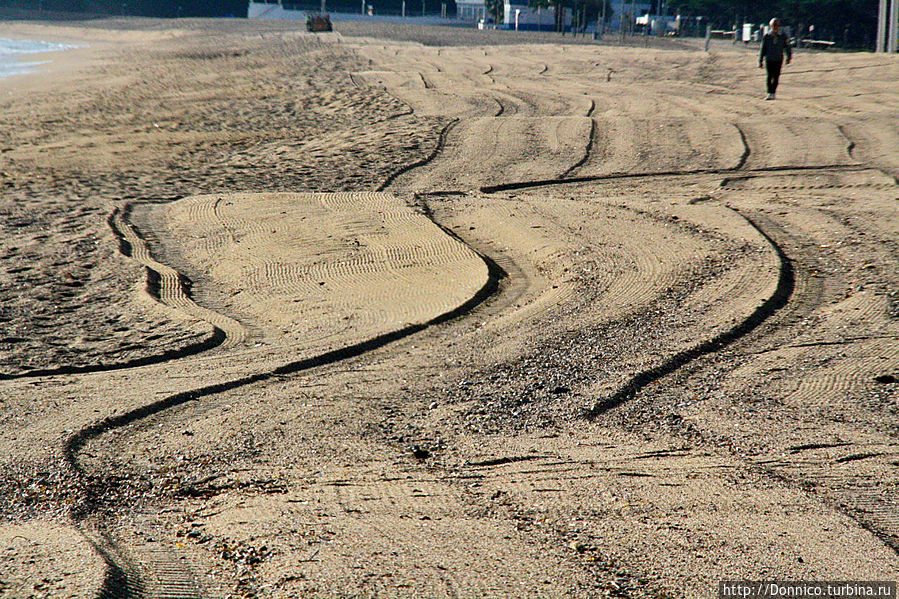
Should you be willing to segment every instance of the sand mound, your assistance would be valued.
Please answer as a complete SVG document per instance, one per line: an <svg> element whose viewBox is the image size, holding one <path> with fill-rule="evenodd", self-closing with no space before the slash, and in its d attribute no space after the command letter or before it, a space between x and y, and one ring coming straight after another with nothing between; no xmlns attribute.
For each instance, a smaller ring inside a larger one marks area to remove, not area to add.
<svg viewBox="0 0 899 599"><path fill-rule="evenodd" d="M227 293L220 311L236 315L264 344L323 350L359 342L384 333L427 322L466 304L488 284L488 267L474 251L450 236L423 215L388 193L257 194L200 195L152 209L159 222L163 253L170 247L189 268Z"/></svg>

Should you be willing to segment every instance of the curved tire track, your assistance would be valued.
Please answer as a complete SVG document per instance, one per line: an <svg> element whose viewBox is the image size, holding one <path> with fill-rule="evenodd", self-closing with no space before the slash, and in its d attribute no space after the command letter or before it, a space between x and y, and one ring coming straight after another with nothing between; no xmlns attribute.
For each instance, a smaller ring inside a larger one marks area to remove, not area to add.
<svg viewBox="0 0 899 599"><path fill-rule="evenodd" d="M750 156L752 151L745 132L737 123L733 123L733 125L737 130L744 148L744 150L737 164L734 168L734 170L742 170L745 166Z"/></svg>
<svg viewBox="0 0 899 599"><path fill-rule="evenodd" d="M365 341L308 358L288 363L271 370L174 394L119 415L111 416L80 429L67 439L63 448L63 459L79 481L84 482L85 494L80 503L72 508L73 518L88 540L93 532L111 551L92 541L108 568L99 599L149 597L146 585L134 568L123 558L116 559L113 553L118 554L115 542L110 535L94 528L90 533L87 529L86 519L98 511L99 491L103 485L102 477L88 472L79 460L79 454L89 442L112 430L124 427L177 406L249 385L295 374L362 355L433 326L453 319L468 313L496 292L500 280L508 275L497 264L479 252L475 251L486 264L488 271L487 281L475 295L461 305L424 323L411 325L375 337ZM157 565L154 570L159 586L181 590L178 594L172 595L160 591L161 596L200 597L200 591L190 586L191 575L176 561L159 557L148 561L149 566ZM436 223L443 231L448 230Z"/></svg>
<svg viewBox="0 0 899 599"><path fill-rule="evenodd" d="M224 333L225 337L221 347L231 347L241 344L246 338L248 333L240 323L233 319L198 305L192 300L188 291L187 279L174 269L154 259L146 242L137 231L128 221L127 216L133 208L135 204L128 204L123 211L114 210L111 218L123 241L130 249L126 254L146 267L148 272L148 290L152 289L151 295L167 306L177 311L207 322Z"/></svg>
<svg viewBox="0 0 899 599"><path fill-rule="evenodd" d="M239 322L199 306L190 297L191 281L179 272L154 260L145 241L127 219L135 204L130 202L123 209L115 208L106 221L119 243L119 250L121 254L138 262L145 267L145 282L144 291L151 299L172 309L207 322L212 328L212 332L203 340L158 354L119 362L92 364L77 366L71 365L52 368L37 369L18 374L0 374L0 381L61 375L94 373L135 368L189 357L221 346L228 347L236 345L245 340L247 332Z"/></svg>
<svg viewBox="0 0 899 599"><path fill-rule="evenodd" d="M585 412L584 416L591 420L631 399L647 386L673 373L684 366L703 356L717 352L750 333L771 316L787 304L795 289L795 275L791 260L786 255L781 247L753 220L736 209L728 207L748 222L767 242L778 258L779 264L778 282L773 294L754 310L752 314L737 325L693 347L677 353L660 364L637 373L616 392L598 402Z"/></svg>
<svg viewBox="0 0 899 599"><path fill-rule="evenodd" d="M408 172L416 168L426 165L431 162L442 152L445 147L447 137L451 129L460 122L460 119L454 118L441 129L436 146L428 156L420 160L404 166L387 177L387 178L377 189L377 191L384 191L399 177Z"/></svg>
<svg viewBox="0 0 899 599"><path fill-rule="evenodd" d="M583 165L587 163L591 156L593 146L595 142L596 134L596 121L591 118L590 123L590 130L583 156L560 176L560 179L565 179L582 167ZM593 109L591 104L591 106L590 113Z"/></svg>
<svg viewBox="0 0 899 599"><path fill-rule="evenodd" d="M701 175L727 175L733 173L763 173L797 171L847 171L868 170L869 167L859 164L843 165L776 166L747 169L739 169L735 167L723 169L715 169L665 170L633 173L623 172L586 176L571 177L563 179L551 179L515 182L479 187L481 193L490 194L507 191L514 191L531 188L576 183L586 183L609 180L626 179L654 178ZM723 187L733 180L746 177L742 176L724 178L719 186Z"/></svg>
<svg viewBox="0 0 899 599"><path fill-rule="evenodd" d="M583 417L591 420L631 399L645 387L671 374L700 357L714 353L747 335L776 312L787 304L795 289L795 275L792 263L783 250L756 222L736 209L727 207L740 216L764 238L777 257L779 264L778 280L774 293L741 322L716 336L693 347L677 353L660 364L637 373L616 392L598 402L584 412ZM642 175L622 173L611 175L525 183L514 183L481 188L482 193L488 193L534 187L566 184L571 182L640 177ZM654 173L649 177L662 176L689 175L698 173L682 172ZM732 173L736 168L726 170Z"/></svg>

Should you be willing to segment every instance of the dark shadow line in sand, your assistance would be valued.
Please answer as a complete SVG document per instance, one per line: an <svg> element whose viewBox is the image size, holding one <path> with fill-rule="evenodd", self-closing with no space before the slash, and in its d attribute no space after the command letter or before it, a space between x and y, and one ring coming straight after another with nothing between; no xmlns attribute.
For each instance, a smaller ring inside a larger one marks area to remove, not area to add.
<svg viewBox="0 0 899 599"><path fill-rule="evenodd" d="M741 140L744 149L739 159L737 164L734 168L734 170L742 170L745 166L751 154L751 148L744 130L740 127L738 123L732 123L737 130Z"/></svg>
<svg viewBox="0 0 899 599"><path fill-rule="evenodd" d="M409 326L359 343L301 360L285 364L272 370L175 394L122 414L106 418L81 429L68 438L63 447L64 461L81 480L98 478L87 473L78 460L78 454L89 441L117 428L123 427L191 401L197 401L205 397L327 365L362 355L433 326L459 317L471 311L496 292L499 287L499 281L508 275L501 267L488 257L476 252L488 267L488 278L484 285L468 300L456 308L423 323ZM108 552L94 544L107 566L104 583L98 599L126 598L142 597L143 593L139 590L142 586L139 577L118 565ZM72 509L72 517L77 525L97 510L96 485L87 485L86 497ZM461 242L455 234L436 222L437 226ZM105 540L114 546L113 540L106 536Z"/></svg>
<svg viewBox="0 0 899 599"><path fill-rule="evenodd" d="M778 258L779 264L778 282L773 294L754 310L752 314L739 324L696 346L679 352L658 365L637 373L615 393L597 402L584 413L584 417L591 420L633 398L642 390L651 384L667 376L700 357L717 352L750 333L776 312L787 304L795 289L795 274L791 261L776 242L754 221L734 208L729 208L746 220L773 248Z"/></svg>
<svg viewBox="0 0 899 599"><path fill-rule="evenodd" d="M747 181L769 173L796 171L821 171L825 174L829 171L857 172L868 171L875 171L894 180L893 184L899 186L899 178L879 167L864 165L860 163L849 165L836 165L820 167L785 167L746 169L741 171L746 174L722 178L719 184L720 189L726 187L733 183ZM871 185L832 185L827 187L835 188L856 187L871 187ZM848 153L854 151L856 145L849 139Z"/></svg>
<svg viewBox="0 0 899 599"><path fill-rule="evenodd" d="M77 454L87 442L111 430L125 426L173 407L211 395L222 393L244 386L331 364L367 353L430 327L456 318L469 312L493 294L499 282L507 274L495 262L478 253L488 267L488 281L471 298L458 307L424 323L411 325L398 330L380 335L365 341L298 361L288 363L267 372L260 373L175 394L125 413L107 418L83 428L71 436L64 445L63 454L66 461L79 475L87 475L77 462Z"/></svg>
<svg viewBox="0 0 899 599"><path fill-rule="evenodd" d="M505 106L504 105L501 101L494 97L493 96L493 101L497 103L498 107L498 108L497 112L492 116L496 117L499 117L503 114L505 110Z"/></svg>
<svg viewBox="0 0 899 599"><path fill-rule="evenodd" d="M103 582L97 595L97 599L125 599L141 597L145 595L142 581L134 572L134 568L129 565L123 567L119 565L109 551L108 551L97 542L86 534L82 533L97 554L101 557L106 569Z"/></svg>
<svg viewBox="0 0 899 599"><path fill-rule="evenodd" d="M426 165L435 159L439 153L443 151L449 131L459 122L459 118L454 118L441 129L437 143L434 148L428 156L418 161L409 164L402 167L387 177L387 178L377 189L377 191L383 191L393 183L400 176L416 168Z"/></svg>
<svg viewBox="0 0 899 599"><path fill-rule="evenodd" d="M509 456L491 459L476 461L469 461L465 462L465 466L470 467L482 468L483 467L491 467L522 462L528 461L541 460L552 456L542 455L529 455L525 456Z"/></svg>
<svg viewBox="0 0 899 599"><path fill-rule="evenodd" d="M16 374L8 374L0 373L0 381L62 375L84 374L136 368L184 358L208 351L223 344L227 338L225 331L209 323L212 328L212 333L204 339L179 348L168 350L158 354L119 362L81 365L69 365L52 368L35 369ZM121 211L116 207L106 220L108 225L118 240L120 253L129 258L133 257L133 248L115 223L115 218ZM151 268L144 265L146 279L145 292L161 304L160 288L161 274ZM181 273L178 273L178 285L185 296L190 297L191 281ZM123 219L127 217L134 205L130 201L121 212ZM141 236L136 229L134 234Z"/></svg>
<svg viewBox="0 0 899 599"><path fill-rule="evenodd" d="M560 179L564 179L570 176L574 172L581 168L590 159L593 146L595 142L596 128L596 121L591 118L590 121L590 130L589 135L583 156L574 164L565 171L560 177Z"/></svg>
<svg viewBox="0 0 899 599"><path fill-rule="evenodd" d="M411 116L415 115L414 110L410 105L406 111L400 112L387 117L382 121L386 121L395 120L407 116Z"/></svg>
<svg viewBox="0 0 899 599"><path fill-rule="evenodd" d="M856 145L855 141L849 136L846 130L844 125L840 124L836 126L841 135L847 140L848 144L846 150L847 154L851 159L856 160L853 154L855 149Z"/></svg>
<svg viewBox="0 0 899 599"><path fill-rule="evenodd" d="M479 191L485 194L567 184L598 182L610 180L641 179L703 175L725 175L738 172L753 173L803 171L842 170L840 171L867 170L871 168L861 164L839 164L835 165L781 166L762 167L738 170L737 168L658 171L635 173L620 172L607 174L576 177L561 179L549 179L518 182L481 187ZM725 185L730 181L746 177L736 177L732 179L723 179L721 186Z"/></svg>
<svg viewBox="0 0 899 599"><path fill-rule="evenodd" d="M156 355L137 358L123 362L92 364L78 366L72 365L53 368L31 370L17 374L0 374L0 381L62 375L86 374L119 370L141 367L184 358L208 351L222 345L228 336L221 329L213 326L213 333L203 340L178 348L172 349Z"/></svg>

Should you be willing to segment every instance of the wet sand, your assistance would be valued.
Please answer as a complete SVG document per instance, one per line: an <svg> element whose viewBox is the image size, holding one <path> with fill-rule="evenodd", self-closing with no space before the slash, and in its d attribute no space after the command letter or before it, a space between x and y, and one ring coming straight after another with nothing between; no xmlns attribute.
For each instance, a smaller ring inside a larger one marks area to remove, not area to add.
<svg viewBox="0 0 899 599"><path fill-rule="evenodd" d="M0 36L80 43L37 73L0 81L0 288L0 539L0 592L11 597L664 597L714 597L719 579L896 580L899 576L898 452L899 284L899 63L890 55L797 52L775 101L766 103L753 49L683 40L595 44L550 36L346 22L325 36L306 34L296 23L126 19L59 25L0 23Z"/></svg>

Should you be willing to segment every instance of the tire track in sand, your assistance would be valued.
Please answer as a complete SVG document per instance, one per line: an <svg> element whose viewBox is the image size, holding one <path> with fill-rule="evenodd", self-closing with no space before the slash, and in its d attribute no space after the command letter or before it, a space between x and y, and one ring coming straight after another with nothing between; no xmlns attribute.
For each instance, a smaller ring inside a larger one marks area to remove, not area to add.
<svg viewBox="0 0 899 599"><path fill-rule="evenodd" d="M773 293L747 317L737 324L713 337L689 348L676 353L659 364L643 370L635 374L615 392L597 402L582 415L590 421L631 399L647 386L673 373L688 364L703 356L716 352L750 333L777 311L786 305L793 292L795 284L795 276L791 262L782 249L765 231L762 227L751 218L732 207L727 207L743 219L763 238L771 250L776 256L779 264L777 284ZM501 191L567 184L572 180L558 180L529 183L516 183L482 188L480 192L489 194ZM619 177L593 177L583 178L591 181L618 178ZM639 175L626 175L632 178Z"/></svg>
<svg viewBox="0 0 899 599"><path fill-rule="evenodd" d="M591 420L631 399L647 386L673 373L688 364L703 356L717 352L750 333L777 311L786 305L793 292L795 284L795 276L791 261L785 254L782 248L752 219L736 210L731 208L762 236L779 260L779 270L777 283L774 293L769 297L739 324L711 338L688 349L679 352L659 364L637 373L614 393L596 403L585 412L584 416Z"/></svg>
<svg viewBox="0 0 899 599"><path fill-rule="evenodd" d="M129 222L129 216L136 204L132 202L113 210L107 220L108 225L119 242L119 250L121 254L138 262L145 268L145 282L143 291L152 301L169 309L178 320L195 320L208 324L212 329L203 339L180 348L170 350L151 356L117 362L39 369L13 375L0 373L0 380L8 380L63 375L97 373L141 367L189 357L219 347L229 348L238 345L246 339L247 331L240 323L223 315L200 306L193 301L190 295L191 280L176 270L155 260L142 236Z"/></svg>
<svg viewBox="0 0 899 599"><path fill-rule="evenodd" d="M142 547L132 542L126 552L101 522L104 513L100 508L107 483L101 473L92 473L80 458L81 452L89 442L112 430L125 427L180 405L253 384L280 378L364 354L435 325L465 314L495 292L499 279L506 275L494 263L481 257L486 268L485 281L466 300L432 316L429 320L402 326L349 345L286 363L280 366L231 380L215 383L176 393L117 415L110 416L80 429L68 438L63 447L64 460L81 483L84 492L78 503L72 508L73 520L86 537L94 542L107 565L107 573L100 597L198 597L202 594L189 570L165 548ZM177 271L154 260L137 232L130 228L123 235L135 258L160 272L160 295L176 307L194 310L174 285L178 280ZM185 210L204 220L235 229L231 233L238 236L248 225L238 218L224 214L214 216L216 202L206 201ZM331 204L331 208L350 207L355 203L326 195L323 204ZM362 195L359 204L372 204L374 194ZM396 251L395 259L407 259L409 252ZM466 249L467 254L478 260L478 254ZM401 225L404 219L391 218ZM451 242L458 246L462 243L457 239ZM427 251L418 247L417 252Z"/></svg>
<svg viewBox="0 0 899 599"><path fill-rule="evenodd" d="M152 295L157 296L160 302L178 312L207 322L224 333L225 337L221 347L230 348L240 344L247 338L247 331L239 322L224 315L200 306L194 302L187 291L186 279L174 269L157 261L152 255L147 244L137 231L128 221L125 215L132 207L128 206L125 211L117 211L113 213L113 220L123 239L130 249L129 255L147 268L150 283L155 291Z"/></svg>

